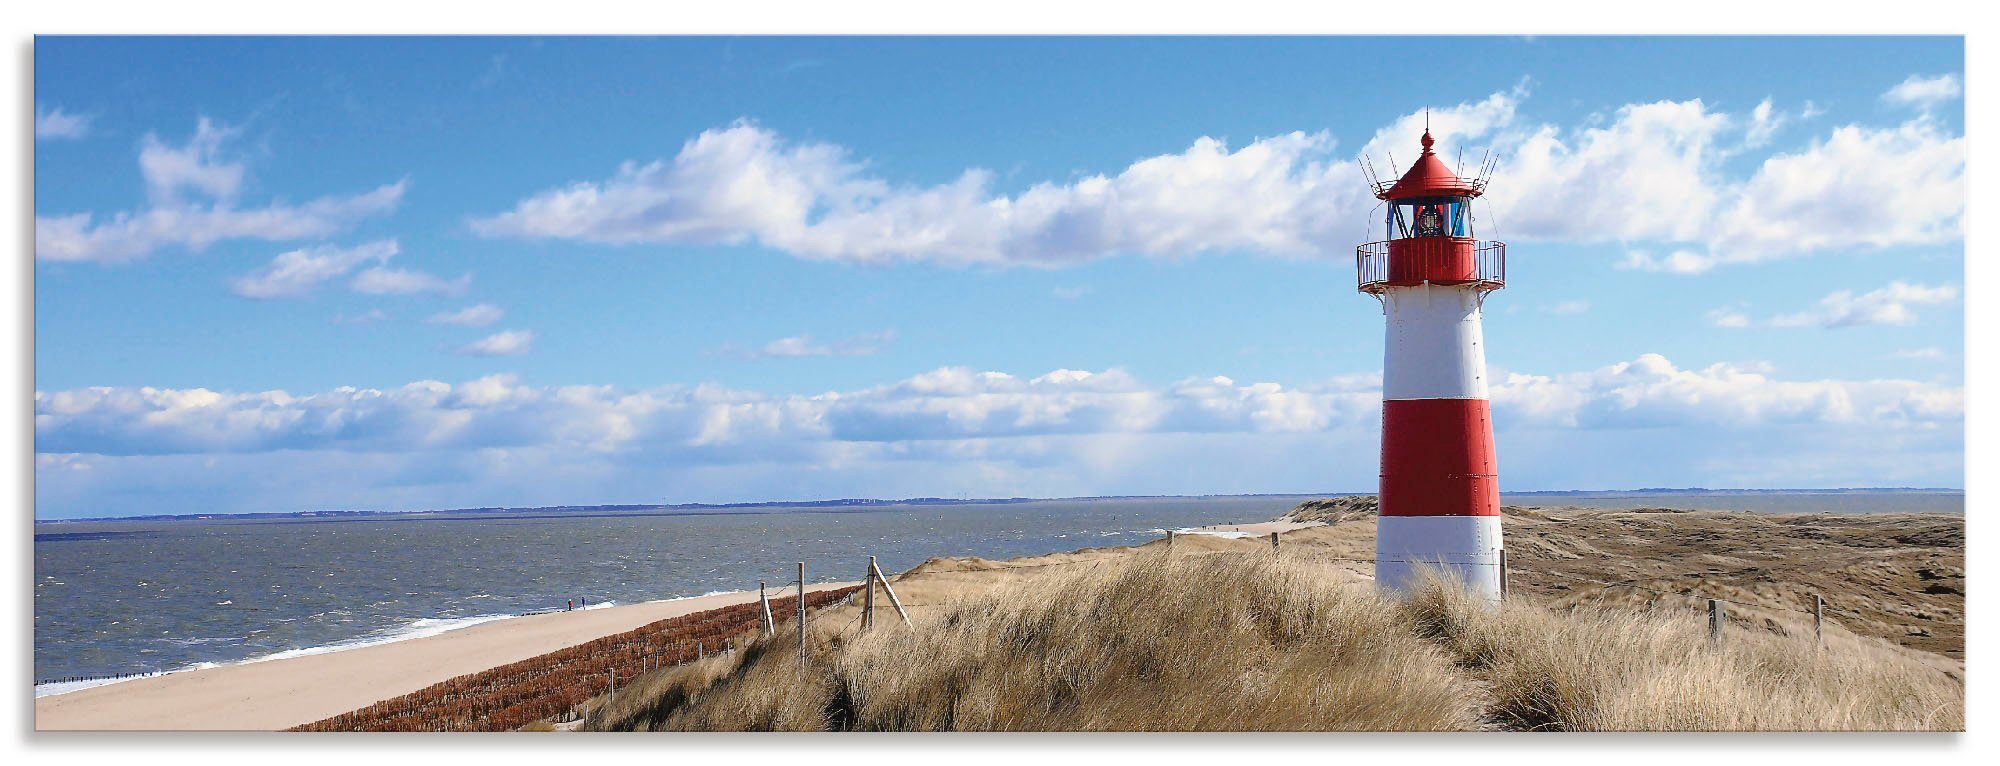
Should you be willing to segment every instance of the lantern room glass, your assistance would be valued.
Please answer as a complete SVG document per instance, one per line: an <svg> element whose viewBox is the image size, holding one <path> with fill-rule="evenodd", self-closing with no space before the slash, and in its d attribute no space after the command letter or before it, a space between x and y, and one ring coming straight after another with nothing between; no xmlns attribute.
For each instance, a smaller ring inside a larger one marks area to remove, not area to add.
<svg viewBox="0 0 2000 766"><path fill-rule="evenodd" d="M1469 238L1473 236L1469 197L1454 196L1395 200L1390 202L1386 216L1387 239L1393 240L1415 237L1448 237Z"/></svg>

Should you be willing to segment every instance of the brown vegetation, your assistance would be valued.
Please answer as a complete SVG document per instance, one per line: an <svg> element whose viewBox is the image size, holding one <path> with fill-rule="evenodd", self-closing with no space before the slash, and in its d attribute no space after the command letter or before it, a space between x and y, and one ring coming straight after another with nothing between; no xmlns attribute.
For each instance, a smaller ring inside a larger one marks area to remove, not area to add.
<svg viewBox="0 0 2000 766"><path fill-rule="evenodd" d="M1812 513L1786 514L1658 509L1613 510L1570 507L1505 507L1504 524L1514 594L1554 606L1599 604L1638 607L1713 596L1735 602L1729 618L1746 627L1795 631L1817 594L1826 600L1826 618L1844 630L1962 661L1965 624L1964 515L1940 513ZM1325 525L1284 533L1286 549L1309 548L1353 560L1347 570L1365 576L1372 568L1375 497L1350 496L1303 503L1283 518Z"/></svg>
<svg viewBox="0 0 2000 766"><path fill-rule="evenodd" d="M748 603L672 618L548 654L453 679L351 712L295 728L299 731L507 731L566 712L605 690L610 672L615 670L620 680L639 676L644 668L694 661L701 646L714 653L754 629L760 618L758 604ZM855 588L809 592L807 602L810 607L821 607L854 592ZM773 599L773 609L781 615L796 607L796 598Z"/></svg>

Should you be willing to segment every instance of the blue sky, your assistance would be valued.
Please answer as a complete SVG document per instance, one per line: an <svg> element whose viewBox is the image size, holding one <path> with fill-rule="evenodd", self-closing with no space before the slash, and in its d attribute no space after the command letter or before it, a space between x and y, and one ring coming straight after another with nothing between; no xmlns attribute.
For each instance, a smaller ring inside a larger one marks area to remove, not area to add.
<svg viewBox="0 0 2000 766"><path fill-rule="evenodd" d="M1352 246L1379 236L1354 157L1409 162L1427 106L1445 158L1499 156L1479 235L1510 242L1509 286L1486 303L1504 488L1963 486L1963 45L1957 38L1389 38L1023 39L39 38L35 44L37 516L920 495L979 496L1369 490L1373 485L1382 327L1378 305L1353 291Z"/></svg>

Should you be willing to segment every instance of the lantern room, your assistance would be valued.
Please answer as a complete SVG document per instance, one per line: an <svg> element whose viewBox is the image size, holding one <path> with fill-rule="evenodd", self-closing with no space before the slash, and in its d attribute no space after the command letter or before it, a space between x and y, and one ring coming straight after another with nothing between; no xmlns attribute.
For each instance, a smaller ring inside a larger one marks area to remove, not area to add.
<svg viewBox="0 0 2000 766"><path fill-rule="evenodd" d="M1504 287L1505 243L1477 241L1473 223L1472 202L1484 192L1484 179L1463 180L1433 152L1434 140L1427 129L1421 140L1422 152L1408 170L1394 183L1375 182L1375 195L1385 203L1384 240L1362 245L1357 250L1358 288L1375 294L1386 288L1429 284L1474 286L1483 291Z"/></svg>

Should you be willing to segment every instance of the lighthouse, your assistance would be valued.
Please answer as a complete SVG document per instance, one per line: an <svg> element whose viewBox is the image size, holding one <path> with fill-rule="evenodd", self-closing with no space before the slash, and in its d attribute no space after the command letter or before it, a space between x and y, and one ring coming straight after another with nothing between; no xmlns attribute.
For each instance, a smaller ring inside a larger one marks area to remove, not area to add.
<svg viewBox="0 0 2000 766"><path fill-rule="evenodd" d="M1384 239L1357 247L1357 289L1380 300L1386 321L1381 457L1375 574L1379 586L1392 591L1408 591L1422 566L1434 566L1463 581L1472 593L1494 601L1500 597L1502 536L1495 453L1483 347L1482 308L1487 295L1505 284L1505 244L1475 238L1470 204L1485 190L1484 172L1471 181L1460 178L1432 151L1434 140L1426 128L1420 156L1395 182L1370 181L1386 209Z"/></svg>

